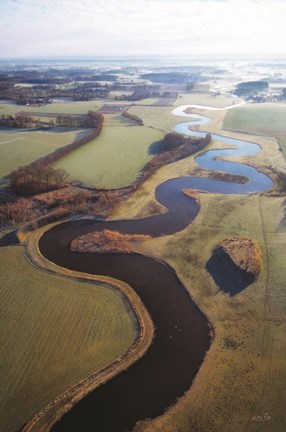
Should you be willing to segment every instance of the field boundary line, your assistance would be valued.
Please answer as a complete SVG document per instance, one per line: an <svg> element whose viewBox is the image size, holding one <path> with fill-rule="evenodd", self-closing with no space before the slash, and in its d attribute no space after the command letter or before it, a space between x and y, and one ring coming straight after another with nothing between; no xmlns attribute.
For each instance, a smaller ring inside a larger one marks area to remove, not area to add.
<svg viewBox="0 0 286 432"><path fill-rule="evenodd" d="M18 137L10 140L8 140L1 142L0 141L0 145L6 144L12 142L14 142L21 139L23 137Z"/></svg>
<svg viewBox="0 0 286 432"><path fill-rule="evenodd" d="M128 351L119 358L100 370L89 376L57 396L53 400L49 402L26 423L20 431L24 432L40 431L46 432L68 411L80 400L89 393L129 368L133 364L142 358L152 343L155 331L153 322L148 312L140 298L128 284L110 277L94 275L75 271L63 268L51 262L42 255L39 248L39 241L43 234L54 226L58 225L59 221L50 225L41 228L31 234L26 245L26 254L34 265L44 271L60 276L78 280L83 282L101 284L107 284L115 290L123 294L125 303L135 314L137 330L137 337ZM50 411L56 408L56 412L50 417Z"/></svg>

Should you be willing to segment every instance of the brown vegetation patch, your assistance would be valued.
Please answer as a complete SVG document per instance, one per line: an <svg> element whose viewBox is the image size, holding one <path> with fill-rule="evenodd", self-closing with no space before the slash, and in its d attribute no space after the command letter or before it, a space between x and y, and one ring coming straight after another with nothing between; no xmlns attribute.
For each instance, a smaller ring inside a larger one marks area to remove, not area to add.
<svg viewBox="0 0 286 432"><path fill-rule="evenodd" d="M34 219L40 216L41 212L34 203L32 199L25 198L21 198L16 201L0 204L0 227L5 228L12 226L18 225Z"/></svg>
<svg viewBox="0 0 286 432"><path fill-rule="evenodd" d="M241 175L224 172L219 171L203 170L199 168L194 168L196 169L192 170L192 175L195 176L200 177L204 177L225 181L239 183L245 183L249 180L248 179L247 177Z"/></svg>
<svg viewBox="0 0 286 432"><path fill-rule="evenodd" d="M72 211L83 212L88 211L98 199L98 193L94 193L71 186L36 195L30 198L17 198L10 202L0 203L0 227L7 228L27 224L21 229L24 231L30 231L46 224L70 215Z"/></svg>
<svg viewBox="0 0 286 432"><path fill-rule="evenodd" d="M207 177L211 178L225 181L239 183L246 183L248 180L248 178L244 176L236 174L234 174L226 173L218 171L214 171L210 173L211 174Z"/></svg>
<svg viewBox="0 0 286 432"><path fill-rule="evenodd" d="M10 188L17 194L23 196L29 196L55 189L61 188L68 174L65 170L61 169L55 169L51 166L37 166L27 165L29 166L20 167L16 170L11 172L10 177Z"/></svg>
<svg viewBox="0 0 286 432"><path fill-rule="evenodd" d="M52 209L58 206L61 206L69 210L76 211L84 211L88 209L90 203L97 199L97 195L94 194L90 191L75 187L71 186L68 186L63 188L37 195L33 198L36 203L42 207L44 206L47 208Z"/></svg>
<svg viewBox="0 0 286 432"><path fill-rule="evenodd" d="M104 232L95 232L86 234L78 238L73 240L70 247L72 251L82 252L105 253L113 253L122 252L127 253L134 252L136 246L142 242L151 238L150 236L146 235L136 235L120 234L119 232L107 230L102 231Z"/></svg>
<svg viewBox="0 0 286 432"><path fill-rule="evenodd" d="M221 242L218 247L223 249L223 250L234 263L238 267L246 273L255 277L260 273L262 266L262 258L261 251L259 246L256 242L251 239L246 238L232 237Z"/></svg>
<svg viewBox="0 0 286 432"><path fill-rule="evenodd" d="M55 210L50 212L45 215L33 220L25 225L21 227L17 230L17 237L21 243L25 241L26 241L28 235L35 230L39 228L60 220L61 220L70 216L72 212L71 211L67 209L62 207L59 207Z"/></svg>
<svg viewBox="0 0 286 432"><path fill-rule="evenodd" d="M187 196L193 199L196 203L200 204L200 201L198 191L191 189L183 189L182 192Z"/></svg>
<svg viewBox="0 0 286 432"><path fill-rule="evenodd" d="M109 217L113 212L117 205L127 199L130 194L135 191L136 187L135 185L127 188L121 189L109 190L103 191L105 190L97 191L96 193L97 197L96 202L93 203L90 208L91 212L99 216L104 217Z"/></svg>
<svg viewBox="0 0 286 432"><path fill-rule="evenodd" d="M135 115L133 115L127 112L127 111L129 107L128 107L126 111L125 111L120 115L124 116L124 117L134 121L139 125L142 126L144 125L143 120L139 117Z"/></svg>

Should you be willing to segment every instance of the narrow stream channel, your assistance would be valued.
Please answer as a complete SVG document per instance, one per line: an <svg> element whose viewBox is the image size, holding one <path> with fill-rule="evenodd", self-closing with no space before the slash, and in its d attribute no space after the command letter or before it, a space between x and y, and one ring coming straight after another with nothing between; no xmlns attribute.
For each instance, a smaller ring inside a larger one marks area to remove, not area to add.
<svg viewBox="0 0 286 432"><path fill-rule="evenodd" d="M245 194L269 190L273 184L271 179L262 173L247 165L216 159L221 157L254 155L261 149L257 144L216 135L212 135L216 140L229 144L231 148L206 151L196 157L196 161L199 167L247 176L250 180L242 184L212 179L195 177L185 177L169 180L159 185L156 190L156 199L168 209L168 213L139 220L117 221L75 221L61 224L50 230L40 239L40 250L45 257L63 267L94 274L107 275L127 282L138 293L153 319L156 330L154 342L144 357L125 372L91 393L68 412L51 430L55 432L91 431L96 432L122 432L132 430L138 420L157 417L188 390L210 346L208 322L193 301L171 267L154 259L136 254L105 254L76 253L69 250L71 240L87 232L106 229L114 230L124 233L139 233L157 236L176 233L189 225L199 212L199 205L182 193L182 189L189 188L212 192L232 194ZM175 109L173 114L192 118L192 120L175 126L175 131L193 136L204 136L204 132L194 132L189 130L189 126L206 124L209 119L202 116L185 114L186 106Z"/></svg>

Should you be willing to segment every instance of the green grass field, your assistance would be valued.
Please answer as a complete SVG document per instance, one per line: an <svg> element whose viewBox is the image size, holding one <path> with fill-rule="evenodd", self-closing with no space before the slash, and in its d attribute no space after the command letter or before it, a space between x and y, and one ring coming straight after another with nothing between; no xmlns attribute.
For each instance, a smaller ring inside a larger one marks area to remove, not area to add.
<svg viewBox="0 0 286 432"><path fill-rule="evenodd" d="M175 103L175 106L185 105L189 104L204 105L214 107L223 107L231 105L238 102L238 99L230 96L220 95L212 98L211 93L189 93L185 94L180 94Z"/></svg>
<svg viewBox="0 0 286 432"><path fill-rule="evenodd" d="M38 410L46 403L74 384L105 366L123 354L132 344L136 336L134 316L126 307L120 294L108 285L85 283L48 274L35 268L26 257L22 246L0 248L0 294L1 298L0 317L1 333L0 337L1 357L0 380L1 384L0 403L0 432L15 432Z"/></svg>
<svg viewBox="0 0 286 432"><path fill-rule="evenodd" d="M158 101L158 97L153 98L151 97L149 98L145 98L141 100L137 101L135 101L135 104L138 105L151 105L156 102Z"/></svg>
<svg viewBox="0 0 286 432"><path fill-rule="evenodd" d="M223 129L260 135L271 136L282 136L286 134L286 124L285 120L286 114L286 105L272 104L257 104L245 107L238 108L234 110L230 110L225 117L223 125Z"/></svg>
<svg viewBox="0 0 286 432"><path fill-rule="evenodd" d="M166 133L172 131L174 126L178 123L185 121L182 117L177 117L172 115L173 107L149 106L134 106L128 109L128 113L136 115L142 119L145 125L150 127L164 131Z"/></svg>
<svg viewBox="0 0 286 432"><path fill-rule="evenodd" d="M24 112L36 112L51 113L74 114L86 114L90 110L97 110L102 104L101 100L96 101L78 102L68 102L47 104L47 105L37 107L5 104L0 104L0 115L4 114L15 115L15 113L23 111Z"/></svg>
<svg viewBox="0 0 286 432"><path fill-rule="evenodd" d="M106 118L103 129L99 137L75 151L66 156L53 165L57 168L63 168L70 173L69 180L79 180L85 184L101 188L118 188L128 186L136 180L145 164L152 158L154 153L158 147L158 143L163 137L162 132L150 129L144 126L139 126L134 122L127 119L121 116L105 116Z"/></svg>
<svg viewBox="0 0 286 432"><path fill-rule="evenodd" d="M7 175L13 170L20 166L28 164L52 152L58 148L66 145L74 141L77 137L87 133L87 131L77 130L50 131L44 131L20 129L6 129L0 128L0 177Z"/></svg>

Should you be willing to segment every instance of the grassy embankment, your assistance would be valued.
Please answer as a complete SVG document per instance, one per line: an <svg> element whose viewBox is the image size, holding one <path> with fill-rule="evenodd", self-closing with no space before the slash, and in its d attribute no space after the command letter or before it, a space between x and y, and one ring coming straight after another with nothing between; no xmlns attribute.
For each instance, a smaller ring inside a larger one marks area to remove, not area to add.
<svg viewBox="0 0 286 432"><path fill-rule="evenodd" d="M0 372L1 388L0 430L6 432L18 430L30 417L56 396L88 376L109 364L124 354L136 339L136 326L134 314L126 305L120 293L108 283L86 283L56 276L39 270L26 258L23 246L1 247L0 287L1 299L1 368Z"/></svg>
<svg viewBox="0 0 286 432"><path fill-rule="evenodd" d="M284 413L286 408L285 369L286 357L285 330L286 306L285 287L286 271L284 262L286 238L285 197L273 197L269 194L244 196L232 196L200 194L201 210L194 223L180 233L155 239L145 243L141 251L164 260L173 267L200 308L210 319L215 329L215 340L191 388L177 404L158 419L138 426L136 430L147 432L161 431L168 432L191 431L226 432L230 430L256 432L258 427L261 432L286 430L286 423ZM230 296L220 291L205 267L216 245L225 239L234 236L250 237L258 243L262 251L263 261L262 271L256 281L236 295ZM163 209L154 202L154 190L162 181L194 172L195 164L191 157L161 169L118 209L114 217L141 217ZM262 168L270 162L278 167L285 165L275 139L253 137L262 147L262 151L247 162ZM214 118L206 127L212 131L219 131L225 113L205 112ZM258 421L265 418L265 422ZM238 137L232 133L227 134Z"/></svg>
<svg viewBox="0 0 286 432"><path fill-rule="evenodd" d="M63 168L70 173L70 179L74 179L79 180L88 185L106 189L125 187L133 183L138 177L143 167L153 156L159 150L159 142L164 136L162 132L138 125L133 121L117 115L106 115L103 129L99 137L77 150L58 161L54 166L56 168Z"/></svg>

